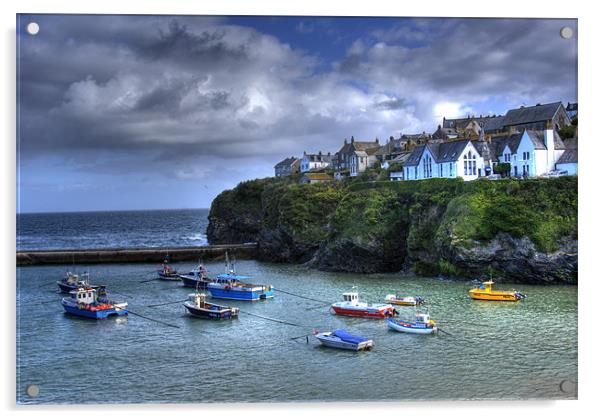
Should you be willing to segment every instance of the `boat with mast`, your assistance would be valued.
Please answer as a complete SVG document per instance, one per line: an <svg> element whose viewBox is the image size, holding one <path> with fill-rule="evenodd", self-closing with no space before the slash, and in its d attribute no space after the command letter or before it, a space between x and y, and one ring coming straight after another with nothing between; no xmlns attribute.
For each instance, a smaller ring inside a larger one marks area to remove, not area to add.
<svg viewBox="0 0 602 419"><path fill-rule="evenodd" d="M199 261L199 264L189 272L186 274L180 274L179 276L183 283L183 286L198 289L206 289L208 284L212 282L213 280L207 277L207 273L202 261Z"/></svg>
<svg viewBox="0 0 602 419"><path fill-rule="evenodd" d="M206 286L213 298L238 300L247 301L254 301L270 299L274 297L274 291L271 285L252 284L243 282L245 280L250 279L250 277L236 274L234 261L229 261L228 252L225 253L225 273L219 275Z"/></svg>
<svg viewBox="0 0 602 419"><path fill-rule="evenodd" d="M169 265L169 254L167 254L163 262L157 269L157 275L160 280L173 281L178 281L181 279L177 272L174 268Z"/></svg>
<svg viewBox="0 0 602 419"><path fill-rule="evenodd" d="M74 290L80 287L85 287L98 288L98 285L90 285L89 274L87 271L80 275L75 274L69 271L61 281L57 281L57 285L62 293L69 293Z"/></svg>

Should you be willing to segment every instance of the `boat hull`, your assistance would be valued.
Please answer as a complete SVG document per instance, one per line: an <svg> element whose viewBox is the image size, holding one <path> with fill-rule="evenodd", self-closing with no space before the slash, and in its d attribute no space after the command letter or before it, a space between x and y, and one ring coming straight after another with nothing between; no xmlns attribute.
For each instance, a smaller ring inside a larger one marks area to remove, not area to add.
<svg viewBox="0 0 602 419"><path fill-rule="evenodd" d="M187 275L180 275L181 281L182 279L183 286L193 288L203 289L203 290L207 289L207 285L212 281L210 280L204 280Z"/></svg>
<svg viewBox="0 0 602 419"><path fill-rule="evenodd" d="M63 293L69 294L71 291L76 289L82 285L72 284L68 284L57 280L57 284L62 294ZM97 289L99 287L96 285L90 285L91 288L93 288Z"/></svg>
<svg viewBox="0 0 602 419"><path fill-rule="evenodd" d="M67 304L62 304L66 312L72 315L88 318L95 319L104 319L110 316L120 316L127 315L128 311L127 307L122 309L117 309L113 307L109 309L92 311L91 310L81 309L79 307Z"/></svg>
<svg viewBox="0 0 602 419"><path fill-rule="evenodd" d="M418 325L415 323L407 323L393 320L392 318L387 321L389 328L398 332L416 334L423 334L423 335L436 333L437 329L436 327L429 327L425 325Z"/></svg>
<svg viewBox="0 0 602 419"><path fill-rule="evenodd" d="M195 317L206 319L217 320L238 318L238 310L228 307L217 306L222 308L220 309L215 309L215 310L200 308L186 302L184 305L190 314Z"/></svg>
<svg viewBox="0 0 602 419"><path fill-rule="evenodd" d="M258 301L273 298L273 289L267 289L264 287L254 287L250 289L247 289L239 287L234 287L226 288L225 286L217 285L212 283L207 286L208 291L211 293L212 298L245 301Z"/></svg>
<svg viewBox="0 0 602 419"><path fill-rule="evenodd" d="M158 277L160 280L169 281L179 281L181 280L180 276L176 273L174 273L166 274L162 272L158 272Z"/></svg>
<svg viewBox="0 0 602 419"><path fill-rule="evenodd" d="M373 308L367 307L350 307L338 306L334 303L331 307L335 314L340 315L354 317L373 318L377 318L381 319L393 316L393 311L392 307Z"/></svg>
<svg viewBox="0 0 602 419"><path fill-rule="evenodd" d="M471 298L477 300L500 301L507 301L514 302L520 299L514 292L505 292L501 291L497 292L486 292L476 289L478 290L470 290L469 294Z"/></svg>
<svg viewBox="0 0 602 419"><path fill-rule="evenodd" d="M356 343L348 342L338 339L334 337L329 333L320 333L315 336L320 341L321 345L337 349L356 351L366 350L370 350L374 344L372 340L368 340L357 344Z"/></svg>

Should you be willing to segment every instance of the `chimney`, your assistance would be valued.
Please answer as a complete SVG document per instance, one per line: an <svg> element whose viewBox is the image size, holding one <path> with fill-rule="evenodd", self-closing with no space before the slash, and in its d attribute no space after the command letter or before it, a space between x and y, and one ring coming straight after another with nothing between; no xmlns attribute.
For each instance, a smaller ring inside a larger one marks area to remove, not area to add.
<svg viewBox="0 0 602 419"><path fill-rule="evenodd" d="M551 171L555 169L555 154L554 131L552 127L552 121L548 119L547 123L547 127L544 133L544 141L547 151L547 172Z"/></svg>
<svg viewBox="0 0 602 419"><path fill-rule="evenodd" d="M321 156L322 154L321 150L320 152L319 150L318 155Z"/></svg>
<svg viewBox="0 0 602 419"><path fill-rule="evenodd" d="M379 140L376 136L375 142L378 144L379 144Z"/></svg>
<svg viewBox="0 0 602 419"><path fill-rule="evenodd" d="M390 142L394 141L394 137L392 136L389 137L389 142Z"/></svg>
<svg viewBox="0 0 602 419"><path fill-rule="evenodd" d="M344 139L344 143L346 146L347 142L347 138Z"/></svg>
<svg viewBox="0 0 602 419"><path fill-rule="evenodd" d="M354 143L354 136L351 136L351 143Z"/></svg>

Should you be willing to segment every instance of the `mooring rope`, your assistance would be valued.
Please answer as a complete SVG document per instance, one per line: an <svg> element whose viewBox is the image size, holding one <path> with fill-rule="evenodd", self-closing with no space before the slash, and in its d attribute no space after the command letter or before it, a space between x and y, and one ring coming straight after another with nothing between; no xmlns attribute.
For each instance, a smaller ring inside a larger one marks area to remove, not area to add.
<svg viewBox="0 0 602 419"><path fill-rule="evenodd" d="M332 303L322 300L320 300L312 298L297 294L286 291L279 288L274 288L274 290L286 294L300 298L308 300L322 303L326 304L330 304Z"/></svg>
<svg viewBox="0 0 602 419"><path fill-rule="evenodd" d="M297 324L283 320L270 318L270 317L263 316L253 313L248 312L246 311L240 310L240 312L248 315L256 317L275 322L279 323L293 326L298 327L302 327L306 328L307 327L312 327L310 326Z"/></svg>
<svg viewBox="0 0 602 419"><path fill-rule="evenodd" d="M181 303L187 301L187 299L183 299L185 300L180 300L168 302L156 304L148 305L149 308L163 306L172 304Z"/></svg>
<svg viewBox="0 0 602 419"><path fill-rule="evenodd" d="M147 320L152 321L171 327L176 328L180 328L179 326L165 322L164 322L160 320L153 319L149 317L133 312L132 311L128 309L128 314L132 314L139 317L143 318Z"/></svg>

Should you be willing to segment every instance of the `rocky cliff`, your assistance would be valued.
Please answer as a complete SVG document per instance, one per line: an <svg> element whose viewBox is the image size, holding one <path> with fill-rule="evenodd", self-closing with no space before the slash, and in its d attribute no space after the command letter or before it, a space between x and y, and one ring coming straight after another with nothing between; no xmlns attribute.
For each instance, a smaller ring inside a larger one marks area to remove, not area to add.
<svg viewBox="0 0 602 419"><path fill-rule="evenodd" d="M223 192L213 202L209 217L208 237L211 243L258 242L260 259L268 261L302 263L324 270L372 273L412 270L418 274L465 278L493 276L506 281L537 283L577 283L577 177L552 179L512 180L464 182L460 180L433 179L415 182L335 182L331 184L298 185L295 178L263 179L242 183L232 190Z"/></svg>

